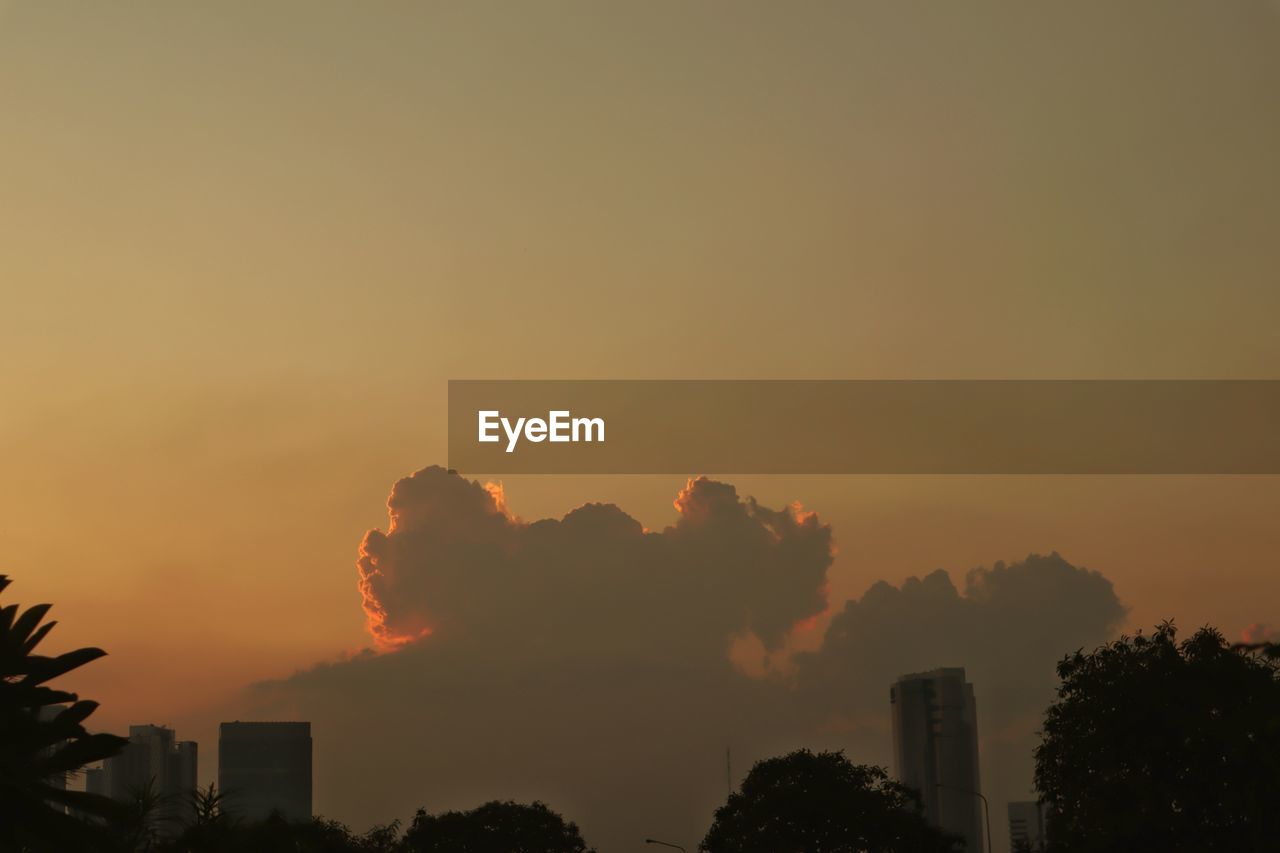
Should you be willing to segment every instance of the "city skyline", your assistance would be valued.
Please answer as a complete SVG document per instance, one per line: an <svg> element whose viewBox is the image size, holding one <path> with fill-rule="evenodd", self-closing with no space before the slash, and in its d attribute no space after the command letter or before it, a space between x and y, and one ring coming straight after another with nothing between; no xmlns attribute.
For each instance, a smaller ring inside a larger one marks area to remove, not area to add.
<svg viewBox="0 0 1280 853"><path fill-rule="evenodd" d="M157 832L172 834L177 823L190 821L194 815L193 796L198 787L199 750L197 742L190 740L178 741L174 729L152 724L129 725L126 745L118 754L105 760L100 767L85 770L83 786L87 792L102 795L122 803L130 803L140 798L154 801L155 813L150 817Z"/></svg>
<svg viewBox="0 0 1280 853"><path fill-rule="evenodd" d="M978 773L977 719L974 686L966 680L964 667L943 667L926 672L902 674L890 690L893 726L894 778L919 794L924 819L934 826L963 838L969 853L983 853L987 817L976 809L982 791ZM238 821L259 822L275 816L294 822L311 819L312 748L311 723L295 721L232 721L219 724L217 774L218 810ZM129 803L153 791L159 805L156 824L162 837L191 822L199 789L196 780L197 743L176 740L174 730L152 724L131 725L125 751L84 774L84 790ZM1044 824L1041 803L1008 802L1010 844L1043 842ZM726 770L731 794L734 784L727 751Z"/></svg>

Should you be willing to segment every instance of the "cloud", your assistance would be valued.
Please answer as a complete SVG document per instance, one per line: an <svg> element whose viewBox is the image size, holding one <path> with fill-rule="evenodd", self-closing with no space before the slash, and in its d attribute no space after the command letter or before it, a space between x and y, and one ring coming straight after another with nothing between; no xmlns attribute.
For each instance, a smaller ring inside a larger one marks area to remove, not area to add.
<svg viewBox="0 0 1280 853"><path fill-rule="evenodd" d="M1045 685L1045 669L1069 651L1100 643L1117 629L1126 613L1109 581L1099 573L1076 567L1055 552L1047 556L1032 555L1020 562L969 570L960 589L941 568L922 578L910 578L898 588L881 581L833 617L820 650L797 656L800 693L841 712L856 712L884 704L884 690L866 691L865 683L886 686L901 674L945 666L966 666L970 680L977 684L987 715L1001 722L1026 711L1043 711L1044 690L1031 690L1031 685Z"/></svg>
<svg viewBox="0 0 1280 853"><path fill-rule="evenodd" d="M1053 664L1067 651L1105 641L1124 613L1108 580L1055 554L968 572L959 588L943 570L896 587L880 582L836 612L818 651L792 655L793 638L827 609L827 577L835 547L832 529L798 506L771 509L741 495L729 484L698 478L689 481L674 500L679 520L661 531L649 531L614 505L587 504L558 519L523 521L508 509L500 490L430 467L396 483L388 503L389 529L367 533L359 552L360 589L371 632L383 652L328 664L250 690L244 713L312 719L316 739L317 805L333 816L361 825L409 815L417 807L462 809L492 798L543 799L579 822L589 840L603 849L637 849L640 838L664 833L696 844L726 790L725 748L731 745L737 779L758 759L801 746L845 749L858 761L889 764L887 697L889 684L903 672L963 664L977 687L984 751L995 760L991 796L1017 798L1025 793L1032 736L1054 681ZM766 658L789 658L786 666L746 668L730 659L747 646Z"/></svg>
<svg viewBox="0 0 1280 853"><path fill-rule="evenodd" d="M388 650L427 635L441 642L509 646L511 631L524 635L520 654L662 657L678 651L722 657L730 635L749 631L769 650L779 649L794 626L826 609L826 572L832 561L832 531L798 506L775 511L739 497L732 486L702 478L690 480L675 501L680 521L660 532L649 532L615 505L587 504L561 518L526 523L507 511L501 492L432 466L396 483L388 503L389 531L370 531L361 543L358 563L362 596L371 632L380 647Z"/></svg>
<svg viewBox="0 0 1280 853"><path fill-rule="evenodd" d="M1241 642L1248 644L1275 643L1280 642L1280 630L1266 623L1255 622L1246 627L1243 631L1241 637Z"/></svg>

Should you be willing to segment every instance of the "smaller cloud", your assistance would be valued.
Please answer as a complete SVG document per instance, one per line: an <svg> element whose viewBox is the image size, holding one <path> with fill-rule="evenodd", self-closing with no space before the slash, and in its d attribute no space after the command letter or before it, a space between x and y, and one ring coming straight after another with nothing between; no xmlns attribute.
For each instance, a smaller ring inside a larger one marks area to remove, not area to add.
<svg viewBox="0 0 1280 853"><path fill-rule="evenodd" d="M1255 622L1244 629L1241 636L1241 641L1247 644L1270 643L1280 643L1280 629L1266 623Z"/></svg>
<svg viewBox="0 0 1280 853"><path fill-rule="evenodd" d="M945 666L964 666L982 694L985 722L998 727L1029 713L1040 713L1052 686L1056 661L1073 649L1094 646L1108 640L1127 612L1116 597L1111 582L1097 572L1073 565L1056 553L1028 556L1024 561L969 570L958 588L949 572L939 569L921 578L910 577L899 587L879 581L833 617L820 651L797 656L799 689L816 707L844 712L883 709L889 685L900 675Z"/></svg>

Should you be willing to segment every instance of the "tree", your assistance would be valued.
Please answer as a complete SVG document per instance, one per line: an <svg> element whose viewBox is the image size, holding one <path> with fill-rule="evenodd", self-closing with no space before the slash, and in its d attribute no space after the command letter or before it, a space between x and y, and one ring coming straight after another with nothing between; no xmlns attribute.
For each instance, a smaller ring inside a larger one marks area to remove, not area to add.
<svg viewBox="0 0 1280 853"><path fill-rule="evenodd" d="M276 811L262 821L248 822L233 821L220 811L220 797L211 787L198 794L196 803L208 809L202 818L198 811L195 818L178 837L155 848L162 853L398 853L401 849L397 823L375 827L363 835L357 835L341 822L318 817L303 821L288 821Z"/></svg>
<svg viewBox="0 0 1280 853"><path fill-rule="evenodd" d="M22 611L14 604L0 608L0 850L93 849L99 834L77 815L101 818L115 816L117 806L107 798L65 788L65 778L85 765L117 754L127 741L107 734L90 734L82 724L98 708L95 702L80 700L76 694L50 687L47 683L105 655L100 648L83 648L53 657L34 653L57 622L42 623L51 606L43 603ZM0 592L10 584L8 577L0 574Z"/></svg>
<svg viewBox="0 0 1280 853"><path fill-rule="evenodd" d="M109 837L114 848L136 853L151 853L158 847L161 834L159 826L160 816L168 804L168 798L160 794L154 778L150 778L137 787L130 786L126 793L127 799L122 802L118 814L104 825L104 837Z"/></svg>
<svg viewBox="0 0 1280 853"><path fill-rule="evenodd" d="M218 789L215 783L210 783L207 787L197 788L190 794L190 818L185 828L171 846L185 853L216 853L232 846L235 826L229 814L224 810L225 792Z"/></svg>
<svg viewBox="0 0 1280 853"><path fill-rule="evenodd" d="M575 823L568 822L541 802L526 805L512 802L493 801L467 812L453 811L434 816L420 809L405 835L405 848L412 853L594 853L585 843Z"/></svg>
<svg viewBox="0 0 1280 853"><path fill-rule="evenodd" d="M220 826L229 823L229 816L223 807L226 797L225 792L219 789L215 783L211 782L208 786L201 788L197 787L190 795L191 813L191 826L202 827Z"/></svg>
<svg viewBox="0 0 1280 853"><path fill-rule="evenodd" d="M1261 642L1244 642L1233 644L1232 648L1238 650L1253 653L1257 653L1266 658L1272 660L1280 659L1280 642L1266 641Z"/></svg>
<svg viewBox="0 0 1280 853"><path fill-rule="evenodd" d="M853 764L840 752L813 752L802 750L756 763L740 787L715 814L715 819L699 849L705 853L934 853L959 849L963 842L929 825L924 819L918 793L890 779L885 768Z"/></svg>
<svg viewBox="0 0 1280 853"><path fill-rule="evenodd" d="M1060 662L1058 698L1046 714L1041 744L1036 751L1036 782L1048 809L1049 850L1076 853L1143 850L1241 853L1273 849L1280 832L1280 685L1277 661L1228 645L1219 632L1206 627L1179 644L1173 624L1164 623L1150 636L1123 637L1090 653L1077 652Z"/></svg>

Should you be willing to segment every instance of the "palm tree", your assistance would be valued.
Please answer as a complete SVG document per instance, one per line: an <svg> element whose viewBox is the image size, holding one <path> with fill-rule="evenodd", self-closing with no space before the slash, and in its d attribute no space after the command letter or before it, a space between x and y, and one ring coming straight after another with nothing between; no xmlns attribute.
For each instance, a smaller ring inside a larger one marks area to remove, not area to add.
<svg viewBox="0 0 1280 853"><path fill-rule="evenodd" d="M224 808L225 792L219 789L215 783L211 782L207 787L197 788L190 795L193 816L192 825L197 826L208 826L226 822L228 816Z"/></svg>
<svg viewBox="0 0 1280 853"><path fill-rule="evenodd" d="M100 648L84 648L51 657L34 653L57 622L42 623L51 606L43 603L20 612L16 603L0 608L0 850L92 849L99 834L92 820L115 817L117 804L105 797L64 788L67 776L88 764L117 754L128 741L113 735L89 733L82 724L98 707L96 702L80 700L76 694L48 686L49 682L105 655ZM0 592L10 584L8 577L0 574Z"/></svg>
<svg viewBox="0 0 1280 853"><path fill-rule="evenodd" d="M155 777L138 786L132 786L126 791L127 797L122 811L111 823L111 829L118 844L132 853L148 853L159 845L161 834L159 826L172 799L158 792Z"/></svg>
<svg viewBox="0 0 1280 853"><path fill-rule="evenodd" d="M225 810L225 792L217 788L213 782L206 787L195 789L190 795L187 825L176 841L173 849L187 853L200 853L230 849L234 849L234 835L238 828L237 824Z"/></svg>

